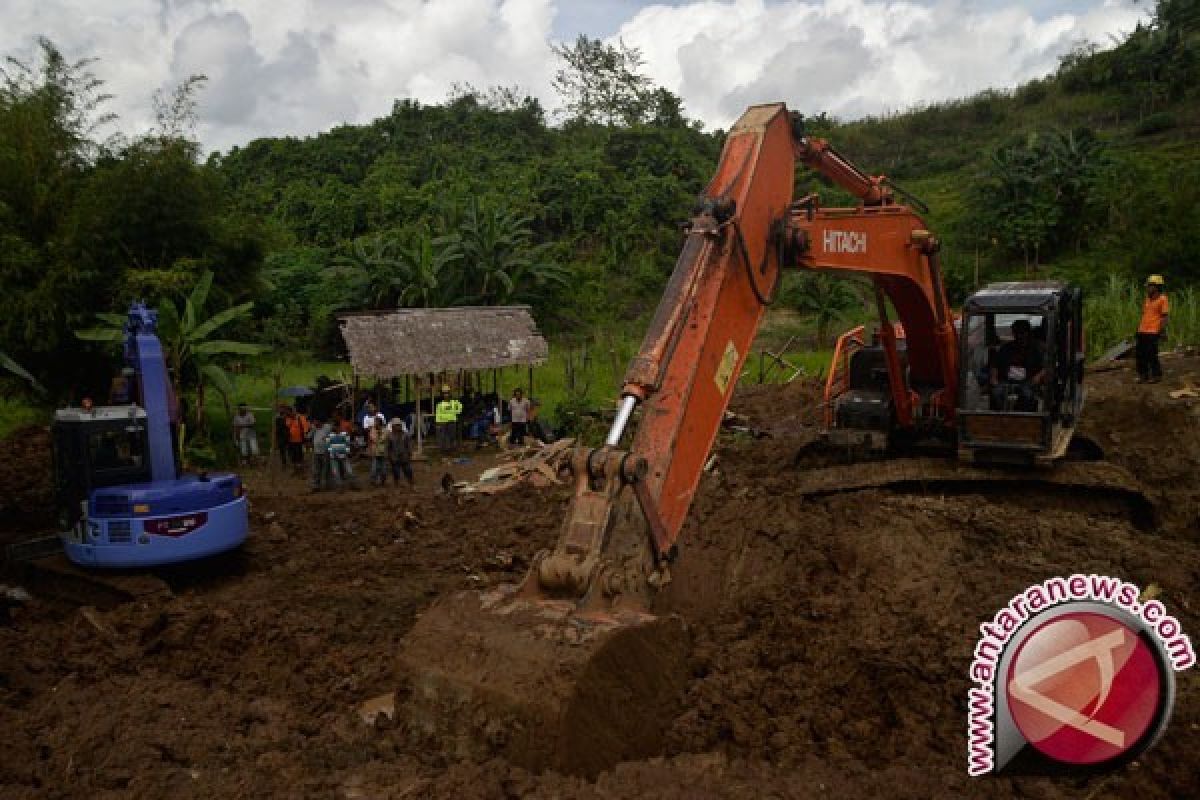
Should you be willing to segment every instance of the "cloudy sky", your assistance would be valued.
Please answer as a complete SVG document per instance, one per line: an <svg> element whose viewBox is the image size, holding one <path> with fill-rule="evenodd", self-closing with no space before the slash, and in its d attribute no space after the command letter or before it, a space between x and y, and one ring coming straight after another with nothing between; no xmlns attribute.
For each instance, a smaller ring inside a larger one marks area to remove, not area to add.
<svg viewBox="0 0 1200 800"><path fill-rule="evenodd" d="M35 36L49 36L69 58L97 57L94 70L116 97L110 104L126 134L140 131L150 123L152 93L201 72L210 78L200 98L200 137L207 149L224 149L262 135L308 135L344 122L363 122L386 113L396 97L440 103L454 83L518 86L552 109L559 104L549 84L557 63L549 44L584 34L640 48L652 79L683 97L687 113L712 128L727 126L749 104L780 99L807 113L826 111L847 118L963 96L988 87L1008 87L1053 70L1059 56L1082 40L1105 44L1149 15L1150 0L845 0L297 0L6 0L0 32L0 52L26 59L33 53Z"/></svg>

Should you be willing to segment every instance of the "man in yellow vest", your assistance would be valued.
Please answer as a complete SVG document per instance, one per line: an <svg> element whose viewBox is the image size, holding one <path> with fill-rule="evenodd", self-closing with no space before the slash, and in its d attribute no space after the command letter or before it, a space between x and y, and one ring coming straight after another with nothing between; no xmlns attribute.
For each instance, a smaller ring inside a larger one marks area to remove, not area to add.
<svg viewBox="0 0 1200 800"><path fill-rule="evenodd" d="M457 441L457 434L458 418L462 411L462 405L458 400L451 398L451 387L443 384L441 392L441 398L435 407L435 418L437 439L439 448L444 455L453 451Z"/></svg>

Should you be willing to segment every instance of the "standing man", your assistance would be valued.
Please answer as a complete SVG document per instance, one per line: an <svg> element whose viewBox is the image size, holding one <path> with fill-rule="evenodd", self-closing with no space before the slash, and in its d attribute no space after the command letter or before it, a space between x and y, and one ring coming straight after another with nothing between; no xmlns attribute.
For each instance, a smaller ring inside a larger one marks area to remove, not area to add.
<svg viewBox="0 0 1200 800"><path fill-rule="evenodd" d="M451 387L447 384L443 384L441 392L441 398L435 407L435 420L438 445L443 455L449 454L455 447L458 418L462 411L462 403L451 397Z"/></svg>
<svg viewBox="0 0 1200 800"><path fill-rule="evenodd" d="M326 437L326 446L333 485L339 488L347 487L356 488L350 461L350 434L341 426L334 426Z"/></svg>
<svg viewBox="0 0 1200 800"><path fill-rule="evenodd" d="M510 444L520 447L524 445L524 438L528 431L530 404L529 399L524 397L522 388L518 387L514 391L509 403L509 407L511 422Z"/></svg>
<svg viewBox="0 0 1200 800"><path fill-rule="evenodd" d="M388 449L388 457L393 478L394 485L399 485L401 473L405 476L410 488L414 486L414 477L411 464L412 448L412 439L403 421L395 417L391 422Z"/></svg>
<svg viewBox="0 0 1200 800"><path fill-rule="evenodd" d="M289 409L286 419L287 435L287 451L295 473L301 475L303 467L305 443L311 432L311 426L306 416L293 409Z"/></svg>
<svg viewBox="0 0 1200 800"><path fill-rule="evenodd" d="M1139 383L1158 383L1162 377L1162 368L1159 359L1159 349L1160 339L1166 338L1169 307L1168 299L1163 290L1164 280L1160 274L1154 274L1147 279L1146 286L1147 290L1136 338L1136 361Z"/></svg>
<svg viewBox="0 0 1200 800"><path fill-rule="evenodd" d="M326 420L317 420L312 439L313 447L313 463L311 485L311 491L316 491L332 488L332 475L330 463L328 439L333 430L330 422Z"/></svg>
<svg viewBox="0 0 1200 800"><path fill-rule="evenodd" d="M370 460L369 480L372 485L385 486L388 472L388 459L390 432L383 414L377 414L373 421L368 434L368 453Z"/></svg>
<svg viewBox="0 0 1200 800"><path fill-rule="evenodd" d="M249 411L246 403L239 403L237 412L231 421L242 464L253 466L259 457L259 448L257 438L255 415Z"/></svg>
<svg viewBox="0 0 1200 800"><path fill-rule="evenodd" d="M377 412L375 405L369 398L364 405L363 412L360 416L360 427L366 436L370 437L370 430L375 423Z"/></svg>

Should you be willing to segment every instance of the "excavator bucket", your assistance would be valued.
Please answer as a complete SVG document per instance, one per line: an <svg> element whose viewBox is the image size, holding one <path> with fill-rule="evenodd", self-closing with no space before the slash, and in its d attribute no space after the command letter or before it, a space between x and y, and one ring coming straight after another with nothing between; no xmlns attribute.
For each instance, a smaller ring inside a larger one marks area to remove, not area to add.
<svg viewBox="0 0 1200 800"><path fill-rule="evenodd" d="M498 756L534 772L549 770L590 777L624 760L644 758L660 752L665 726L673 719L687 672L688 634L681 618L636 612L580 613L572 602L524 598L514 585L485 593L465 592L442 598L423 614L407 636L399 657L397 707L403 726L418 740L460 757L479 760Z"/></svg>

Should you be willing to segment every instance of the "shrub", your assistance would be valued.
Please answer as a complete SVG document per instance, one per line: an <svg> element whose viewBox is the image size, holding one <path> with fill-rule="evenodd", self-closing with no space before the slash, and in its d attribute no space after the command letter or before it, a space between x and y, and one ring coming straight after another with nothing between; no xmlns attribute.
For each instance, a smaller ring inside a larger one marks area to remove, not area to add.
<svg viewBox="0 0 1200 800"><path fill-rule="evenodd" d="M1177 119L1173 113L1169 112L1159 112L1150 115L1142 119L1137 125L1135 129L1135 134L1140 136L1158 133L1175 128L1178 124Z"/></svg>

